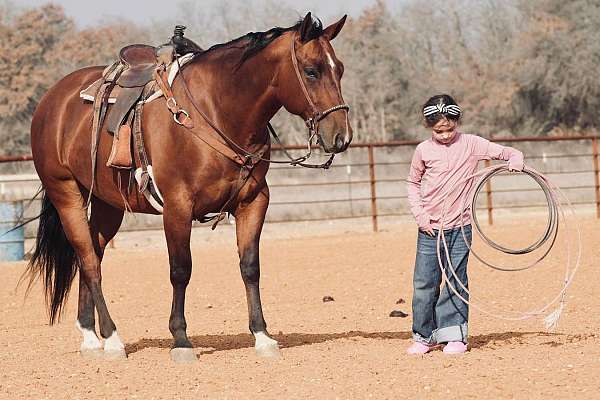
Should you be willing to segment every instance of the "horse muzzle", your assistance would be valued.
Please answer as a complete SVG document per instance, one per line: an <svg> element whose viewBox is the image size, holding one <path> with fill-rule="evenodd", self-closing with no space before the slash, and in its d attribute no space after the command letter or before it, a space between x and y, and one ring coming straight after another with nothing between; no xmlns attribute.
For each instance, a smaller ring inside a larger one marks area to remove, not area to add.
<svg viewBox="0 0 600 400"><path fill-rule="evenodd" d="M341 130L337 124L323 124L319 133L319 141L324 150L329 153L339 153L347 150L352 140L353 134L350 126L344 126Z"/></svg>

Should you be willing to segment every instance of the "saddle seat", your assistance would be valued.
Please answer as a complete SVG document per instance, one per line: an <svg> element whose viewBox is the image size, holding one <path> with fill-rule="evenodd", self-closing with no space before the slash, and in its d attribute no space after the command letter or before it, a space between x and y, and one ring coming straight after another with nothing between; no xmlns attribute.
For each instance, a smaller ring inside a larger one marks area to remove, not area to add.
<svg viewBox="0 0 600 400"><path fill-rule="evenodd" d="M149 45L139 44L134 44L122 48L119 53L119 60L127 67L119 77L116 82L117 85L125 88L138 87L144 86L153 79L153 72L159 64L159 60L157 56L157 48Z"/></svg>
<svg viewBox="0 0 600 400"><path fill-rule="evenodd" d="M173 60L174 52L173 46L167 45L157 48L153 46L142 44L134 44L123 47L119 53L119 60L121 68L121 72L114 77L114 85L111 91L116 89L115 86L119 89L116 95L116 100L108 116L107 123L107 130L111 133L116 134L128 115L140 98L145 87L149 85L153 85L156 80L156 72L158 67L170 64Z"/></svg>
<svg viewBox="0 0 600 400"><path fill-rule="evenodd" d="M156 49L154 46L143 44L132 44L134 45L129 45L122 48L119 53L119 59L123 62L130 66L134 67L138 65L145 64L152 64L156 62Z"/></svg>

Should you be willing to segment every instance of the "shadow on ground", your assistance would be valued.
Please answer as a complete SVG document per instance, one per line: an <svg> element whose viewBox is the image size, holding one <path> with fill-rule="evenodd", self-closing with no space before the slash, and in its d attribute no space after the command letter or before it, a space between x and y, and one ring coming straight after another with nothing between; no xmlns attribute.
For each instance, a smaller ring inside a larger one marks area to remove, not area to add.
<svg viewBox="0 0 600 400"><path fill-rule="evenodd" d="M388 340L409 340L412 336L412 332L376 332L350 331L350 332L322 334L297 333L276 334L272 336L279 342L281 348L289 348L309 345L344 339L360 338ZM537 332L502 332L473 336L469 337L470 347L474 349L488 347L492 349L497 345L509 343L518 344L526 344L529 337L550 337L563 340L546 342L540 344L556 346L561 345L570 335L557 333ZM240 334L202 335L191 336L190 339L195 349L201 349L199 354L211 354L215 352L249 348L254 347L254 339L251 334L241 333ZM171 338L142 338L136 342L127 344L126 349L127 354L132 354L147 348L171 348L173 342Z"/></svg>
<svg viewBox="0 0 600 400"><path fill-rule="evenodd" d="M568 336L560 333L545 332L539 331L537 332L507 332L486 334L469 337L469 344L471 349L484 348L488 348L492 349L496 347L496 345L503 345L508 343L517 344L526 344L531 341L530 338L564 338ZM559 345L563 343L555 342ZM535 342L538 343L537 339Z"/></svg>

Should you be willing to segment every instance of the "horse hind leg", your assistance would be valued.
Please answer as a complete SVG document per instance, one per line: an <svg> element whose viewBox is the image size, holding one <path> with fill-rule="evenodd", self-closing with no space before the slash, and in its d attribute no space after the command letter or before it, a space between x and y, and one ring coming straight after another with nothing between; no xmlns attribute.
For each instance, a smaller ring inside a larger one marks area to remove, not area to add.
<svg viewBox="0 0 600 400"><path fill-rule="evenodd" d="M91 206L90 227L92 240L94 245L94 249L99 260L100 268L106 246L114 237L120 227L123 217L124 211L113 207L93 196ZM84 357L97 358L103 356L102 350L103 346L96 334L95 325L95 310L94 301L91 292L86 283L83 274L79 275L79 296L78 315L76 323L76 327L83 334L83 340L80 348L80 352ZM104 345L105 354L109 357L123 357L123 348L116 336L112 341L107 340Z"/></svg>
<svg viewBox="0 0 600 400"><path fill-rule="evenodd" d="M114 358L125 357L124 346L116 331L116 327L108 311L101 288L100 258L96 250L87 218L87 211L84 205L84 199L76 181L71 179L65 180L44 180L46 191L43 206L46 210L40 220L40 228L38 232L38 242L29 269L32 276L45 274L46 292L51 304L50 311L51 323L57 319L67 298L72 281L78 269L83 280L79 287L85 286L80 296L81 301L78 322L83 329L85 348L97 349L97 343L94 339L95 334L93 316L94 305L98 313L100 333L105 340L104 351L106 356ZM62 245L62 253L69 253L67 258L52 249ZM96 242L101 243L97 235ZM45 241L46 245L40 246Z"/></svg>
<svg viewBox="0 0 600 400"><path fill-rule="evenodd" d="M75 325L82 335L83 336L83 340L80 346L80 354L86 358L99 358L103 356L103 345L96 334L95 325L95 308L91 293L80 273L79 280L79 292L78 313Z"/></svg>

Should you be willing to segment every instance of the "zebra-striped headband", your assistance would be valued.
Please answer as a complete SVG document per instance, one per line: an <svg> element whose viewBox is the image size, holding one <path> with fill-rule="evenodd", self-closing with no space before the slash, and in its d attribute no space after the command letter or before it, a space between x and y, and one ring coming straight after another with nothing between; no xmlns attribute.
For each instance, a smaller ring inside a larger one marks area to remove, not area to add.
<svg viewBox="0 0 600 400"><path fill-rule="evenodd" d="M433 115L437 113L446 114L456 116L461 116L461 108L457 105L451 105L439 104L435 105L424 107L423 111L423 115L426 117Z"/></svg>

